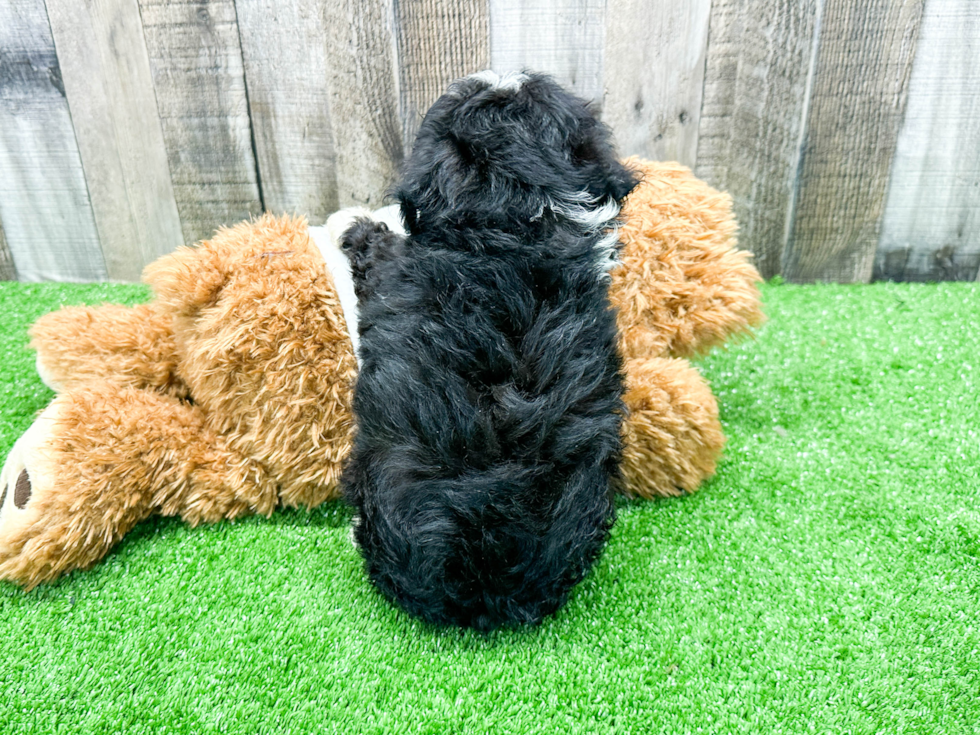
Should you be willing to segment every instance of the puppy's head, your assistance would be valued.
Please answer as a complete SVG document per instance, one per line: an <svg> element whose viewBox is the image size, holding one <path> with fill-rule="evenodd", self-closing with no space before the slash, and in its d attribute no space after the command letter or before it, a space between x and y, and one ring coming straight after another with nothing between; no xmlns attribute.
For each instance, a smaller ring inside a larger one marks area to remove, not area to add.
<svg viewBox="0 0 980 735"><path fill-rule="evenodd" d="M529 73L500 78L492 72L483 72L455 81L447 92L432 105L421 125L410 159L395 193L401 203L403 218L412 233L433 224L457 221L480 225L519 226L572 205L580 209L608 207L611 201L618 204L636 185L637 177L617 160L607 128L597 120L584 101L570 94L546 75Z"/></svg>

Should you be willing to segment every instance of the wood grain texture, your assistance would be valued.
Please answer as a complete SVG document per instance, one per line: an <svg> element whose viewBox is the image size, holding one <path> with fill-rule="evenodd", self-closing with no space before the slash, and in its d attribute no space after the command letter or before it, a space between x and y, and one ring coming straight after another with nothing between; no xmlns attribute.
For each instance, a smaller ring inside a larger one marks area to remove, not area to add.
<svg viewBox="0 0 980 735"><path fill-rule="evenodd" d="M182 244L183 240L153 88L153 83L136 0L47 0L48 11L73 122L109 278L122 281L138 281L144 266Z"/></svg>
<svg viewBox="0 0 980 735"><path fill-rule="evenodd" d="M13 260L7 245L2 222L0 218L0 281L10 281L17 280L17 275Z"/></svg>
<svg viewBox="0 0 980 735"><path fill-rule="evenodd" d="M229 225L262 211L253 152L237 19L233 0L138 0L156 99L184 241L191 242L208 238L219 225Z"/></svg>
<svg viewBox="0 0 980 735"><path fill-rule="evenodd" d="M875 267L874 278L907 281L975 280L980 272L980 18L975 0L929 0L926 4L911 79L905 121L898 142Z"/></svg>
<svg viewBox="0 0 980 735"><path fill-rule="evenodd" d="M603 67L605 0L489 0L491 68L499 74L527 69L553 74L557 81L587 100L594 101L599 108L603 100Z"/></svg>
<svg viewBox="0 0 980 735"><path fill-rule="evenodd" d="M402 0L395 5L398 52L400 110L405 151L409 151L420 123L429 107L446 89L452 80L490 67L489 16L488 0Z"/></svg>
<svg viewBox="0 0 980 735"><path fill-rule="evenodd" d="M835 281L840 282L869 282L880 233L890 169L905 110L923 0L827 0L823 10L818 54L799 176L795 218L784 256L784 276L795 282Z"/></svg>
<svg viewBox="0 0 980 735"><path fill-rule="evenodd" d="M394 181L403 157L402 124L399 115L399 96L395 49L393 0L327 0L324 4L327 34L328 66L327 77L336 153L336 172L338 197L340 206L360 205L374 207L381 204L386 190Z"/></svg>
<svg viewBox="0 0 980 735"><path fill-rule="evenodd" d="M696 161L711 0L609 0L606 12L603 119L613 129L621 155L638 155L655 160L676 160L693 168Z"/></svg>
<svg viewBox="0 0 980 735"><path fill-rule="evenodd" d="M338 208L336 181L336 160L327 77L327 28L322 3L315 0L236 0L236 5L257 164L264 206L268 211L302 213L318 224Z"/></svg>
<svg viewBox="0 0 980 735"><path fill-rule="evenodd" d="M61 73L43 0L6 0L0 4L0 178L0 212L8 250L21 280L96 281L105 279L106 271L61 77Z"/></svg>
<svg viewBox="0 0 980 735"><path fill-rule="evenodd" d="M781 272L800 153L800 137L806 111L808 78L814 59L819 0L715 0L712 9L698 147L696 173L714 186L732 194L735 212L740 226L739 246L754 253L756 266L767 279Z"/></svg>

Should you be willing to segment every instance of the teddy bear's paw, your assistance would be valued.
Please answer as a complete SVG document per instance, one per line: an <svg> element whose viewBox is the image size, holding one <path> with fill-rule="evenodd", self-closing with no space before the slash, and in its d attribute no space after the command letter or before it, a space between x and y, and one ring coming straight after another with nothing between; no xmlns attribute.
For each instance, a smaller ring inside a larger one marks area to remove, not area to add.
<svg viewBox="0 0 980 735"><path fill-rule="evenodd" d="M626 361L627 389L623 399L629 412L623 426L624 448L621 467L620 490L627 495L646 498L672 496L695 491L703 481L713 475L724 444L724 437L718 417L717 403L708 385L696 370L684 360L657 358L648 360L636 359Z"/></svg>
<svg viewBox="0 0 980 735"><path fill-rule="evenodd" d="M14 445L0 473L0 578L29 584L33 567L32 559L36 559L40 549L36 541L44 526L44 509L55 488L55 476L53 463L49 450L50 441L60 414L60 405L56 402L43 412Z"/></svg>

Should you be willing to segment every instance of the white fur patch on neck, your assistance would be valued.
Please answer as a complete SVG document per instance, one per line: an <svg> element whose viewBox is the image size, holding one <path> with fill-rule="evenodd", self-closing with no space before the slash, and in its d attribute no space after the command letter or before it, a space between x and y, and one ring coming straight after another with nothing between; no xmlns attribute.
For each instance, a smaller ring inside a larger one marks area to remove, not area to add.
<svg viewBox="0 0 980 735"><path fill-rule="evenodd" d="M591 197L588 193L583 191L566 196L563 200L552 200L551 209L555 212L581 225L591 232L607 228L612 225L620 210L620 206L613 197L608 197L605 202L600 203Z"/></svg>
<svg viewBox="0 0 980 735"><path fill-rule="evenodd" d="M553 200L549 206L553 211L584 227L590 233L605 232L604 236L594 245L597 256L597 267L604 278L618 263L617 247L618 243L618 224L616 220L620 211L620 206L614 198L609 197L603 202L599 202L583 191L568 195L562 200Z"/></svg>

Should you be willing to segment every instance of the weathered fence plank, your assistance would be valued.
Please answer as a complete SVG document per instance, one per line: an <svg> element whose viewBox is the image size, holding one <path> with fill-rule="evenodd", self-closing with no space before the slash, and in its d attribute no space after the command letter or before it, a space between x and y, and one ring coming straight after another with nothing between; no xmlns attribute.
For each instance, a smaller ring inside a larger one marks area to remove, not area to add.
<svg viewBox="0 0 980 735"><path fill-rule="evenodd" d="M136 280L144 264L183 242L208 236L215 227L267 209L298 212L320 221L341 205L380 205L429 105L453 78L489 67L501 73L529 68L548 72L594 105L614 131L621 153L681 161L734 198L742 240L766 278L780 273L793 281L980 280L980 24L972 0L50 0L0 1L0 277L27 280Z"/></svg>
<svg viewBox="0 0 980 735"><path fill-rule="evenodd" d="M602 118L613 130L622 155L638 155L657 160L676 160L693 167L696 161L711 0L609 0L606 12L605 55L603 62L605 89Z"/></svg>
<svg viewBox="0 0 980 735"><path fill-rule="evenodd" d="M248 98L262 198L265 209L276 212L299 212L318 222L337 209L336 161L327 78L327 26L321 3L316 0L236 0Z"/></svg>
<svg viewBox="0 0 980 735"><path fill-rule="evenodd" d="M0 218L0 281L8 281L17 280L17 273L9 250L7 245L2 222Z"/></svg>
<svg viewBox="0 0 980 735"><path fill-rule="evenodd" d="M336 150L336 169L338 197L341 206L358 205L373 207L381 203L385 190L392 184L403 158L402 125L398 112L398 80L395 69L394 46L394 0L328 0L324 6L327 32L326 39L328 54L327 75Z"/></svg>
<svg viewBox="0 0 980 735"><path fill-rule="evenodd" d="M491 68L499 73L519 71L525 68L549 73L580 96L601 105L603 98L603 61L605 0L490 0L490 28Z"/></svg>
<svg viewBox="0 0 980 735"><path fill-rule="evenodd" d="M59 65L43 0L7 0L0 4L0 178L0 211L8 248L21 281L103 281L107 275L62 83Z"/></svg>
<svg viewBox="0 0 980 735"><path fill-rule="evenodd" d="M871 279L873 262L879 239L890 168L904 114L911 70L924 0L825 0L817 59L799 177L795 219L784 257L784 276L793 281L865 282Z"/></svg>
<svg viewBox="0 0 980 735"><path fill-rule="evenodd" d="M699 176L733 196L735 212L740 225L740 246L754 253L756 265L767 279L779 273L788 232L800 150L800 136L805 115L807 84L813 65L820 0L715 0L712 9L696 170Z"/></svg>
<svg viewBox="0 0 980 735"><path fill-rule="evenodd" d="M109 278L126 281L137 281L144 266L182 243L183 239L154 95L152 79L136 0L48 0L48 11L66 91Z"/></svg>
<svg viewBox="0 0 980 735"><path fill-rule="evenodd" d="M242 58L234 0L139 0L141 15L155 93L184 240L189 243L210 236L218 225L232 224L262 210L252 146Z"/></svg>
<svg viewBox="0 0 980 735"><path fill-rule="evenodd" d="M489 20L488 0L420 0L416 2L401 2L396 5L400 107L405 151L410 149L419 125L429 106L441 95L452 80L490 67Z"/></svg>
<svg viewBox="0 0 980 735"><path fill-rule="evenodd" d="M909 91L908 105L894 160L880 243L875 261L875 278L909 281L944 280L975 280L980 269L980 21L975 0L930 0L926 4Z"/></svg>

